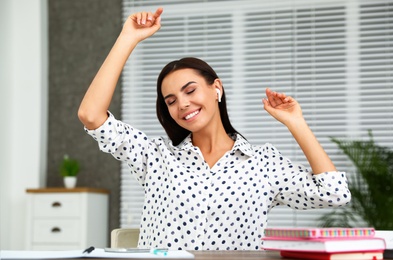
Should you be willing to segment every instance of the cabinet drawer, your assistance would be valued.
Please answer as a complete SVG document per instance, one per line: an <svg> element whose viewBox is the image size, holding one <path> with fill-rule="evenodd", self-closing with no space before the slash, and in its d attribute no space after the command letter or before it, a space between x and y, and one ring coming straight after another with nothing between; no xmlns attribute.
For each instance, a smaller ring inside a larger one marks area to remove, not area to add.
<svg viewBox="0 0 393 260"><path fill-rule="evenodd" d="M55 243L59 242L66 243L75 243L79 242L80 230L80 220L76 218L77 219L63 219L59 218L54 220L42 219L38 219L34 220L33 225L33 243Z"/></svg>
<svg viewBox="0 0 393 260"><path fill-rule="evenodd" d="M81 200L79 194L36 194L33 199L33 217L71 217L76 216L74 217L80 216L81 209Z"/></svg>

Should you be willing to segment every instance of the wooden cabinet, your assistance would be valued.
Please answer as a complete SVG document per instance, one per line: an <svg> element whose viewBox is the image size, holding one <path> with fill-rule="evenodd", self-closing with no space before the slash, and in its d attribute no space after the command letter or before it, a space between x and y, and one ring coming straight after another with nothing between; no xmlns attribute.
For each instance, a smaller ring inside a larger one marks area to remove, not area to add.
<svg viewBox="0 0 393 260"><path fill-rule="evenodd" d="M108 246L108 197L109 193L106 189L84 188L76 188L72 189L58 188L46 188L42 189L27 189L27 212L26 241L28 250L60 250L83 249L92 246L104 248Z"/></svg>

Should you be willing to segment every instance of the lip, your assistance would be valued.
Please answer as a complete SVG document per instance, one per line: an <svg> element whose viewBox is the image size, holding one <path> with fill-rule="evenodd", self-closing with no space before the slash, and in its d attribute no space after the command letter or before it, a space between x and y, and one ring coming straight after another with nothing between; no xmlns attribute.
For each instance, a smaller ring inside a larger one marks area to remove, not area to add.
<svg viewBox="0 0 393 260"><path fill-rule="evenodd" d="M182 117L182 119L188 121L193 119L199 114L201 109L197 109L193 111L186 114ZM192 114L193 114L196 113L195 115L190 118L186 119L186 117Z"/></svg>

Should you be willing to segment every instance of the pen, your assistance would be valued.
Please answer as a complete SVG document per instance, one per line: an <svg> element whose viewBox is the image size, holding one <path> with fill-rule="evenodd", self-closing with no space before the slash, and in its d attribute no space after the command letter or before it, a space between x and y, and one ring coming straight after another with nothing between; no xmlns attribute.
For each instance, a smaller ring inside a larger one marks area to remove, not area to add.
<svg viewBox="0 0 393 260"><path fill-rule="evenodd" d="M83 253L91 253L95 248L92 246L88 248L83 251Z"/></svg>
<svg viewBox="0 0 393 260"><path fill-rule="evenodd" d="M155 254L153 255L167 256L168 252L168 249L166 248L152 248L150 251L150 253Z"/></svg>

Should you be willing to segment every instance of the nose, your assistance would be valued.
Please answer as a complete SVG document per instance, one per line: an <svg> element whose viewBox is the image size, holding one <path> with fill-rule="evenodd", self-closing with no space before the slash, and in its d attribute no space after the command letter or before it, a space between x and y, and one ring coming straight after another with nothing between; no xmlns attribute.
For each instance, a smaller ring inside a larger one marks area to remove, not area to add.
<svg viewBox="0 0 393 260"><path fill-rule="evenodd" d="M187 109L190 105L190 103L188 99L186 98L181 98L183 99L179 100L179 109L182 110Z"/></svg>

